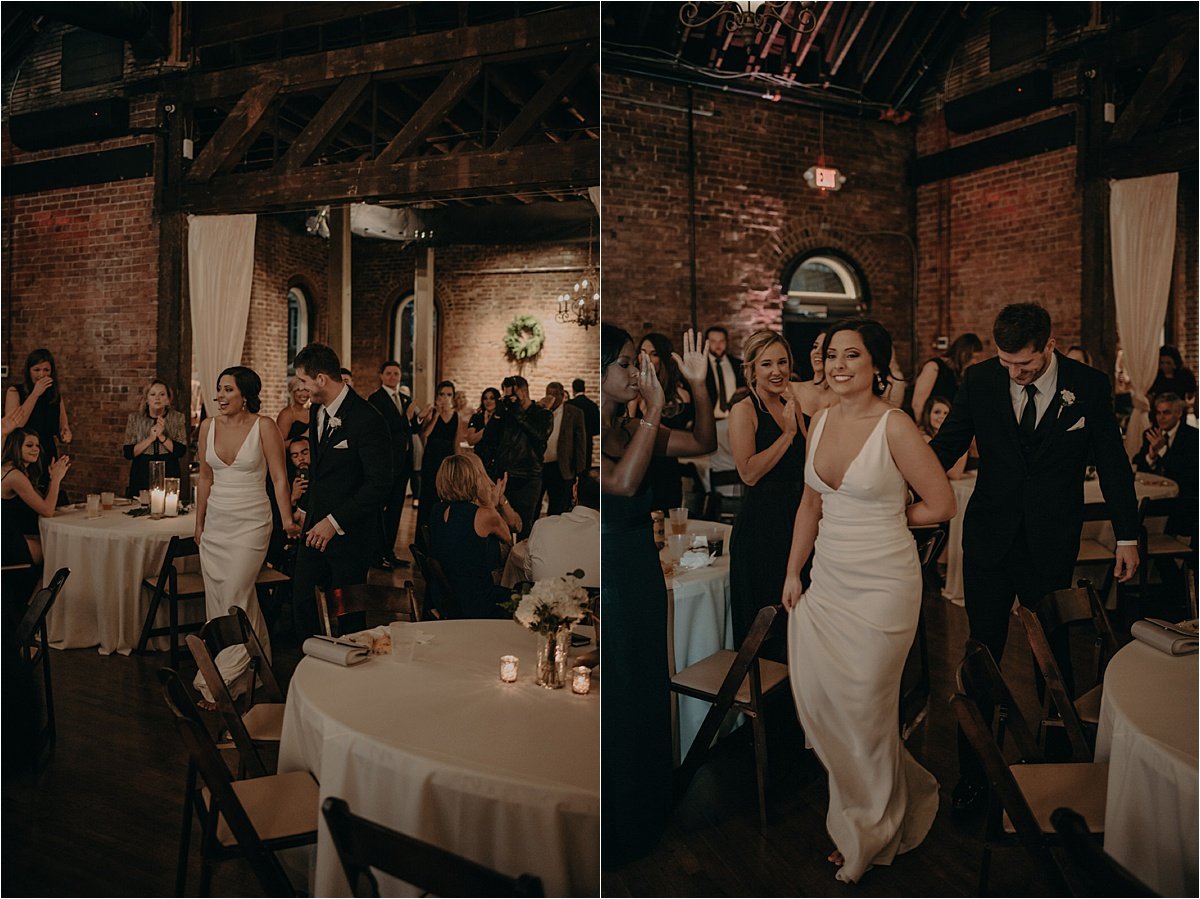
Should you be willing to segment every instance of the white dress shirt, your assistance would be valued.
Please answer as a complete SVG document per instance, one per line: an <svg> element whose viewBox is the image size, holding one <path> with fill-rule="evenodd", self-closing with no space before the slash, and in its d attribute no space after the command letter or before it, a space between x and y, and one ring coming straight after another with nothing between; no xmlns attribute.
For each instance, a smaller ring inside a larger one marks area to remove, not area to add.
<svg viewBox="0 0 1200 899"><path fill-rule="evenodd" d="M559 403L558 407L554 409L552 415L553 423L551 432L548 438L546 450L544 454L543 461L548 463L557 461L557 451L559 438L563 416L563 404Z"/></svg>
<svg viewBox="0 0 1200 899"><path fill-rule="evenodd" d="M720 389L723 374L726 403L730 402L737 389L736 378L733 366L729 359L728 354L723 354L719 360L710 355L709 359L714 379L714 396L710 397L714 406L714 416L718 419L728 418L728 409L722 409L720 403Z"/></svg>
<svg viewBox="0 0 1200 899"><path fill-rule="evenodd" d="M582 586L595 587L600 585L600 520L599 511L578 504L571 512L541 518L534 523L528 542L525 569L527 578L535 581L548 577L558 577L577 569L584 571Z"/></svg>
<svg viewBox="0 0 1200 899"><path fill-rule="evenodd" d="M1036 417L1035 426L1040 423L1043 416L1052 401L1057 388L1058 363L1056 355L1052 353L1050 361L1042 375L1033 383L1037 390L1035 398ZM1028 398L1026 387L1018 384L1010 379L1009 384L1012 403L1016 420L1020 423Z"/></svg>

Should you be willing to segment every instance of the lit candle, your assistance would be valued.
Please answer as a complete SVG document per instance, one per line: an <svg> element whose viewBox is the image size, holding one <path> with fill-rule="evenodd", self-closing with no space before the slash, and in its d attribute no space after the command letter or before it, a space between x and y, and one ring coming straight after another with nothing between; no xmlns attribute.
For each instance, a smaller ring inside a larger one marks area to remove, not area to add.
<svg viewBox="0 0 1200 899"><path fill-rule="evenodd" d="M517 680L519 661L518 657L511 655L505 655L500 658L500 680L506 683L511 683Z"/></svg>
<svg viewBox="0 0 1200 899"><path fill-rule="evenodd" d="M151 516L156 518L162 517L165 506L165 490L161 488L155 488L150 491L150 510Z"/></svg>
<svg viewBox="0 0 1200 899"><path fill-rule="evenodd" d="M177 517L179 513L179 488L180 486L178 478L165 478L165 494L164 513L166 517Z"/></svg>
<svg viewBox="0 0 1200 899"><path fill-rule="evenodd" d="M591 669L585 666L578 666L572 669L573 673L572 682L572 691L576 694L588 694L590 690Z"/></svg>

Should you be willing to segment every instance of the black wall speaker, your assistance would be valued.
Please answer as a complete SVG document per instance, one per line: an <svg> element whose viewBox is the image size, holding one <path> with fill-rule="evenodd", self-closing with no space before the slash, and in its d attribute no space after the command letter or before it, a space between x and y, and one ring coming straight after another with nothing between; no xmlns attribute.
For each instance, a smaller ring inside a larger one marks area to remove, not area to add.
<svg viewBox="0 0 1200 899"><path fill-rule="evenodd" d="M953 132L963 134L1024 116L1050 106L1053 101L1053 85L1050 73L1045 70L1037 70L946 103L944 109L946 127Z"/></svg>
<svg viewBox="0 0 1200 899"><path fill-rule="evenodd" d="M16 146L26 150L50 149L92 142L124 135L129 131L129 110L127 100L119 96L12 116L9 122L10 138Z"/></svg>

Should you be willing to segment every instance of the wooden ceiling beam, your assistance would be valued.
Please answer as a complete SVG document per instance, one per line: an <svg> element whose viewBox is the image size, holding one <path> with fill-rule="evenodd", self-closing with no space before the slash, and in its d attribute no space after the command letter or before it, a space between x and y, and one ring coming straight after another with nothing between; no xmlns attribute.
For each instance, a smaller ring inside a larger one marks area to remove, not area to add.
<svg viewBox="0 0 1200 899"><path fill-rule="evenodd" d="M1194 123L1144 135L1124 146L1105 148L1102 167L1104 176L1119 179L1142 177L1174 171L1196 171L1200 157L1200 145Z"/></svg>
<svg viewBox="0 0 1200 899"><path fill-rule="evenodd" d="M830 77L835 77L851 48L854 44L868 19L875 4L872 0L858 19L854 27L841 48L838 56L830 70Z"/></svg>
<svg viewBox="0 0 1200 899"><path fill-rule="evenodd" d="M833 0L829 0L824 5L813 30L809 35L794 64L794 69L798 72L803 64L817 37L821 33L822 27L828 16L833 6Z"/></svg>
<svg viewBox="0 0 1200 899"><path fill-rule="evenodd" d="M266 123L266 114L278 97L278 85L264 82L254 85L244 93L210 139L204 146L186 175L186 180L193 182L206 181L222 170L235 164L238 158L254 141Z"/></svg>
<svg viewBox="0 0 1200 899"><path fill-rule="evenodd" d="M1156 125L1173 102L1184 82L1183 75L1195 53L1197 45L1197 33L1193 30L1178 35L1169 42L1145 76L1118 119L1109 138L1110 144L1119 145L1129 143L1146 127Z"/></svg>
<svg viewBox="0 0 1200 899"><path fill-rule="evenodd" d="M890 50L892 46L912 15L917 5L916 3L908 3L898 24L891 30L889 35L872 64L863 78L864 87L868 84Z"/></svg>
<svg viewBox="0 0 1200 899"><path fill-rule="evenodd" d="M308 163L328 146L337 131L353 117L364 99L371 80L371 75L363 74L345 78L303 129L300 135L293 141L278 167L283 172L295 171Z"/></svg>
<svg viewBox="0 0 1200 899"><path fill-rule="evenodd" d="M474 197L549 189L576 190L599 183L600 169L599 148L595 141L523 146L503 152L482 152L403 160L390 165L368 162L308 167L287 175L239 174L185 186L181 203L189 212L223 214L301 209L319 205L379 199L412 201Z"/></svg>
<svg viewBox="0 0 1200 899"><path fill-rule="evenodd" d="M389 164L406 155L421 143L426 136L442 122L453 107L459 103L465 93L478 78L482 68L480 60L476 58L460 61L443 80L416 112L378 155L376 160L381 164Z"/></svg>
<svg viewBox="0 0 1200 899"><path fill-rule="evenodd" d="M404 2L352 2L324 3L267 4L245 4L246 9L265 8L271 12L238 17L227 12L230 7L212 6L193 8L192 16L201 15L201 20L192 24L198 33L197 45L202 47L237 41L249 35L260 35L300 28L317 26L349 18L356 18L411 5ZM210 25L209 19L218 21Z"/></svg>
<svg viewBox="0 0 1200 899"><path fill-rule="evenodd" d="M260 83L274 83L282 93L308 88L316 84L355 75L452 64L464 59L506 56L512 53L536 55L543 52L567 49L569 44L598 39L599 16L580 14L578 9L565 9L500 22L349 47L195 76L188 80L189 99L196 102L217 97L237 95Z"/></svg>
<svg viewBox="0 0 1200 899"><path fill-rule="evenodd" d="M492 145L490 149L495 151L508 149L517 145L543 117L555 103L559 102L576 79L596 60L596 45L589 45L574 52L567 58L523 107L518 114Z"/></svg>

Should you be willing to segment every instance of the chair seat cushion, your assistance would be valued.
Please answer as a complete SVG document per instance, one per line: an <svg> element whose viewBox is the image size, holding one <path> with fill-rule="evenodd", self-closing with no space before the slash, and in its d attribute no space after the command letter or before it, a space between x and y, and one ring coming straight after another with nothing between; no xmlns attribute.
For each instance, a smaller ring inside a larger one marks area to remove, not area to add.
<svg viewBox="0 0 1200 899"><path fill-rule="evenodd" d="M1053 811L1063 806L1071 808L1083 816L1091 833L1103 833L1108 779L1108 763L1071 763L1010 765L1011 771L1039 825L1045 833L1055 833L1050 818ZM1014 834L1015 828L1005 812L1002 823L1006 832Z"/></svg>
<svg viewBox="0 0 1200 899"><path fill-rule="evenodd" d="M243 724L252 740L263 742L277 742L281 741L281 736L285 705L281 703L258 703L250 708L242 717Z"/></svg>
<svg viewBox="0 0 1200 899"><path fill-rule="evenodd" d="M1077 698L1075 702L1077 712L1080 719L1084 722L1092 724L1098 724L1103 690L1102 684L1098 684Z"/></svg>
<svg viewBox="0 0 1200 899"><path fill-rule="evenodd" d="M311 834L315 837L320 804L318 784L306 770L231 782L232 787L261 840L266 842ZM222 815L217 825L217 838L221 845L227 847L236 846L237 841ZM202 790L202 798L206 807L211 807L208 787Z"/></svg>
<svg viewBox="0 0 1200 899"><path fill-rule="evenodd" d="M1174 556L1185 557L1190 555L1192 551L1191 547L1181 538L1163 533L1147 535L1147 556Z"/></svg>
<svg viewBox="0 0 1200 899"><path fill-rule="evenodd" d="M179 572L176 579L178 595L181 598L200 596L206 592L202 575L198 572ZM152 591L157 588L157 577L144 579L143 585Z"/></svg>
<svg viewBox="0 0 1200 899"><path fill-rule="evenodd" d="M1080 545L1077 557L1077 563L1112 560L1115 558L1114 551L1098 541L1090 538L1084 538L1080 540Z"/></svg>
<svg viewBox="0 0 1200 899"><path fill-rule="evenodd" d="M684 669L672 677L672 685L692 694L703 694L715 698L737 655L733 650L719 650L718 652ZM788 667L778 662L760 658L761 689L765 696L788 679ZM740 704L750 704L749 676L747 675L737 692L735 701Z"/></svg>

